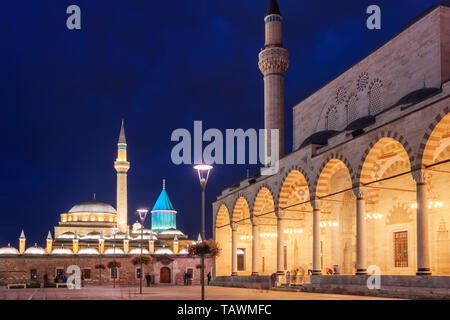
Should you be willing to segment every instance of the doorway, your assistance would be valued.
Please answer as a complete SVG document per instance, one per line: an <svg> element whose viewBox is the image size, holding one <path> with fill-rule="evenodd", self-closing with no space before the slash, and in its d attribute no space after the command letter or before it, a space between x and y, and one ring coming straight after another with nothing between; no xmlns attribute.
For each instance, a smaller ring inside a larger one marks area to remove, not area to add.
<svg viewBox="0 0 450 320"><path fill-rule="evenodd" d="M171 283L171 271L168 267L164 267L160 269L160 283Z"/></svg>

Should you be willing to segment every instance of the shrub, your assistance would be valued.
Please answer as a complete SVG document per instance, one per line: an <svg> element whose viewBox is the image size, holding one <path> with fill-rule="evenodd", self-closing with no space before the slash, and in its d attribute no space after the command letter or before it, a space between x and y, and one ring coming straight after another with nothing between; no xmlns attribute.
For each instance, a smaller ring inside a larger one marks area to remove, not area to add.
<svg viewBox="0 0 450 320"><path fill-rule="evenodd" d="M210 256L214 257L219 255L221 250L220 249L218 245L214 240L210 239L208 240L204 240L188 246L187 248L189 256L196 256L205 255L209 254Z"/></svg>
<svg viewBox="0 0 450 320"><path fill-rule="evenodd" d="M130 261L131 261L132 264L136 266L136 265L140 265L142 259L142 264L147 265L151 263L152 259L152 257L148 255L136 255L132 257Z"/></svg>

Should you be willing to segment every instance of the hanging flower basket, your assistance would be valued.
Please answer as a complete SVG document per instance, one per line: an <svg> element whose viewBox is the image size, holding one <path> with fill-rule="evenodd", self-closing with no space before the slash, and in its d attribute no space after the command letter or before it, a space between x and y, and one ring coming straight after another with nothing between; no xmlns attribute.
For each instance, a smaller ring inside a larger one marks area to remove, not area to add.
<svg viewBox="0 0 450 320"><path fill-rule="evenodd" d="M148 255L136 255L132 257L130 261L131 261L132 264L136 266L136 265L140 265L142 259L142 264L147 265L151 263L152 259L152 257Z"/></svg>
<svg viewBox="0 0 450 320"><path fill-rule="evenodd" d="M109 269L116 268L121 268L121 262L119 261L113 260L109 262L107 266Z"/></svg>
<svg viewBox="0 0 450 320"><path fill-rule="evenodd" d="M200 264L196 265L197 270L198 269L201 269L202 265Z"/></svg>
<svg viewBox="0 0 450 320"><path fill-rule="evenodd" d="M101 269L106 269L106 266L104 264L98 263L100 264L95 264L94 268L98 270Z"/></svg>
<svg viewBox="0 0 450 320"><path fill-rule="evenodd" d="M218 256L220 253L220 249L218 245L214 240L210 239L209 240L205 240L188 246L187 248L189 257L190 256L194 256L209 255L213 257Z"/></svg>

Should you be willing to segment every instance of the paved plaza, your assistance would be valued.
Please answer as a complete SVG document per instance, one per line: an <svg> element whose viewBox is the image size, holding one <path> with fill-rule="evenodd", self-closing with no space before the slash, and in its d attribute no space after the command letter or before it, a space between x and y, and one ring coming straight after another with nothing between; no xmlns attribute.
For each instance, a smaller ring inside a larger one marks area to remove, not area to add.
<svg viewBox="0 0 450 320"><path fill-rule="evenodd" d="M110 286L89 286L84 287L79 290L71 290L64 288L14 289L0 288L0 300L200 300L200 286L162 286L145 288L140 296L138 287L116 287L115 289ZM210 300L387 300L383 298L330 294L274 291L223 287L206 287L206 298Z"/></svg>

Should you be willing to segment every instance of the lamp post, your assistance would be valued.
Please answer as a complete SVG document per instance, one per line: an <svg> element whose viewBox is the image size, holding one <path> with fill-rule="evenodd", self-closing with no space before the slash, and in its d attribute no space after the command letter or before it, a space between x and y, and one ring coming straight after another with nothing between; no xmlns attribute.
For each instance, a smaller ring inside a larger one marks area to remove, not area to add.
<svg viewBox="0 0 450 320"><path fill-rule="evenodd" d="M142 294L142 290L143 270L142 258L143 254L143 232L145 219L148 213L148 210L146 209L140 209L136 211L140 219L141 223L141 247L140 266L140 294Z"/></svg>
<svg viewBox="0 0 450 320"><path fill-rule="evenodd" d="M115 248L116 238L116 234L118 231L119 230L117 226L112 228L113 236L113 257L114 265L113 282L113 288L115 288L115 282L117 275L117 268Z"/></svg>
<svg viewBox="0 0 450 320"><path fill-rule="evenodd" d="M197 170L200 183L202 190L202 205L201 226L201 233L202 241L206 240L205 239L205 190L206 186L212 166L203 164L201 165L197 165L193 168ZM202 253L201 258L201 300L205 300L204 271L204 256Z"/></svg>

